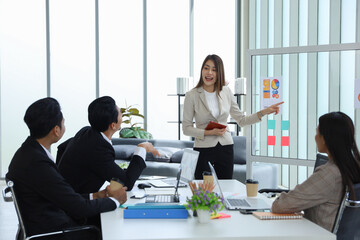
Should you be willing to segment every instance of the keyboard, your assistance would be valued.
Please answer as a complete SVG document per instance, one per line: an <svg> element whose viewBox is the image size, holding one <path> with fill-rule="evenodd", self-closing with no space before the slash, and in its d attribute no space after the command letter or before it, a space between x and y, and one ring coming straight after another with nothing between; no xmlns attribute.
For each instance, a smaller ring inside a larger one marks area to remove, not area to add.
<svg viewBox="0 0 360 240"><path fill-rule="evenodd" d="M179 200L177 196L171 195L150 195L146 197L146 203L168 203L179 202Z"/></svg>
<svg viewBox="0 0 360 240"><path fill-rule="evenodd" d="M230 205L234 207L239 206L246 207L250 207L250 206L246 200L244 199L236 199L228 198L226 199Z"/></svg>

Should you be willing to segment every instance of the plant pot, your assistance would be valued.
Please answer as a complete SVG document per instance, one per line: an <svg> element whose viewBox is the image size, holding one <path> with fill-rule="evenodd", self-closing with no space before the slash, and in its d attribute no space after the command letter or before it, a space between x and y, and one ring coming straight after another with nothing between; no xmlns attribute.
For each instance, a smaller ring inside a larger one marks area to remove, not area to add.
<svg viewBox="0 0 360 240"><path fill-rule="evenodd" d="M210 211L206 210L197 210L198 219L199 223L207 223L209 222L211 218L211 214Z"/></svg>

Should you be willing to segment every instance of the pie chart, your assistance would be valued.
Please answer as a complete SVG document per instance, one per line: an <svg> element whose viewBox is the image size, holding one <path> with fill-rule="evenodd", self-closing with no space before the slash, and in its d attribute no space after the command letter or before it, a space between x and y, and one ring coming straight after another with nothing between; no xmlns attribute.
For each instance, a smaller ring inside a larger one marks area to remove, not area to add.
<svg viewBox="0 0 360 240"><path fill-rule="evenodd" d="M278 89L280 84L278 80L276 79L274 79L273 81L272 79L271 86L274 90Z"/></svg>

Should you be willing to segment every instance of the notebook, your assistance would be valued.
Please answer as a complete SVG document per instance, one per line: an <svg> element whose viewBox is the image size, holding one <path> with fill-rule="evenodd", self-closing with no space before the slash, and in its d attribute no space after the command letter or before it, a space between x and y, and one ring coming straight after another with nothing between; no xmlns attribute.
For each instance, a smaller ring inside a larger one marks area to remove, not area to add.
<svg viewBox="0 0 360 240"><path fill-rule="evenodd" d="M215 128L221 129L226 128L226 125L220 124L216 122L212 121L210 121L206 127L205 130L211 130Z"/></svg>
<svg viewBox="0 0 360 240"><path fill-rule="evenodd" d="M259 198L254 197L248 198L249 197L241 198L225 198L221 189L221 187L214 168L213 167L209 161L208 163L210 168L213 176L214 177L214 181L218 187L220 192L221 197L224 199L224 204L226 208L230 210L247 209L270 209L271 207L268 203L263 200Z"/></svg>
<svg viewBox="0 0 360 240"><path fill-rule="evenodd" d="M198 159L199 155L199 152L194 150L188 149L184 149L184 150L181 161L181 174L180 178L179 187L186 187L188 182L194 179L194 174ZM177 179L162 179L160 180L149 180L148 183L153 186L159 188L164 188L175 187L177 184Z"/></svg>
<svg viewBox="0 0 360 240"><path fill-rule="evenodd" d="M158 204L165 203L177 203L179 202L179 198L178 189L180 181L180 178L182 170L180 167L178 174L177 175L177 183L176 185L174 194L166 195L150 195L146 196L145 203L160 203Z"/></svg>
<svg viewBox="0 0 360 240"><path fill-rule="evenodd" d="M301 219L303 216L303 214L299 213L281 214L269 212L253 212L252 214L256 217L261 220L273 220L290 219Z"/></svg>

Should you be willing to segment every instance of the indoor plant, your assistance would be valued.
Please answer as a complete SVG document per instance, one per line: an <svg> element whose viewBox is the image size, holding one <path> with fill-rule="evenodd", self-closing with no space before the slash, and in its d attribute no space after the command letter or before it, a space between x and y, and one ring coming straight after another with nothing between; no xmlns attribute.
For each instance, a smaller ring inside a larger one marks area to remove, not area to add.
<svg viewBox="0 0 360 240"><path fill-rule="evenodd" d="M199 183L199 189L196 184L191 182L189 185L193 193L192 197L187 199L187 204L185 204L186 209L190 209L194 212L196 211L199 218L199 222L203 223L204 222L209 222L211 215L217 215L217 211L221 211L224 207L223 203L223 199L217 193L211 192L214 188L214 184L209 184Z"/></svg>
<svg viewBox="0 0 360 240"><path fill-rule="evenodd" d="M122 114L123 119L122 123L131 125L129 126L131 127L126 127L121 129L119 134L121 138L132 138L149 139L153 139L152 134L148 132L144 129L140 127L139 127L135 125L142 124L138 122L132 123L133 117L139 117L143 119L144 119L144 115L140 114L138 109L132 105L131 105L125 108L120 108L120 110Z"/></svg>

